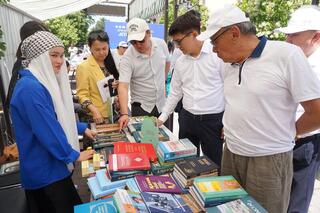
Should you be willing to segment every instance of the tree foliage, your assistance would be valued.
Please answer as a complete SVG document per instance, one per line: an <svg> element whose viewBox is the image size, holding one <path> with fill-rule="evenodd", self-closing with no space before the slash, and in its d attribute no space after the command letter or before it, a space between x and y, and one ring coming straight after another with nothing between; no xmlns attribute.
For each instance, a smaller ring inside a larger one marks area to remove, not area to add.
<svg viewBox="0 0 320 213"><path fill-rule="evenodd" d="M106 19L103 17L101 18L97 21L95 25L92 29L93 30L104 30L105 26Z"/></svg>
<svg viewBox="0 0 320 213"><path fill-rule="evenodd" d="M283 40L285 36L283 34L275 33L274 34L273 30L280 27L286 26L292 12L302 5L305 4L311 4L311 0L293 0L289 1L277 0L243 0L237 4L241 9L249 14L251 21L257 26L258 35L266 35L270 39L275 40L279 40L277 39Z"/></svg>
<svg viewBox="0 0 320 213"><path fill-rule="evenodd" d="M90 16L86 15L83 11L79 11L68 15L48 20L46 23L49 28L51 32L58 36L62 41L66 47L68 47L72 44L82 44L86 43L87 39L88 29L89 25L93 22L93 20Z"/></svg>
<svg viewBox="0 0 320 213"><path fill-rule="evenodd" d="M180 5L178 11L177 16L183 15L186 12L191 9L193 9L200 12L201 16L201 30L205 30L206 25L208 18L208 11L207 7L204 6L199 4L199 0L190 0L189 3L190 1L189 7L186 5ZM170 26L174 20L174 0L169 0L168 19L168 27L170 27ZM164 16L162 16L159 23L164 24L165 20L164 21Z"/></svg>

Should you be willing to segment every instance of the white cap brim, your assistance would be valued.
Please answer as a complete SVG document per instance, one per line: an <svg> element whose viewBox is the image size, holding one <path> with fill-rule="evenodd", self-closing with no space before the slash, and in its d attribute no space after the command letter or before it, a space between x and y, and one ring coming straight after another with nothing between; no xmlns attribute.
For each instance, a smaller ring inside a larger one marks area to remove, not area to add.
<svg viewBox="0 0 320 213"><path fill-rule="evenodd" d="M319 30L320 28L315 26L302 26L298 27L294 26L286 26L288 27L278 28L273 31L275 32L279 32L287 34L291 34L295 33L302 32L310 30Z"/></svg>
<svg viewBox="0 0 320 213"><path fill-rule="evenodd" d="M129 35L128 34L127 42L129 42L133 40L140 41L142 41L143 40L145 36L145 32L140 32L142 33L137 33Z"/></svg>
<svg viewBox="0 0 320 213"><path fill-rule="evenodd" d="M210 30L206 30L208 31L203 32L199 35L196 37L199 41L204 41L208 39L216 33L221 29L221 27L217 27L217 28Z"/></svg>

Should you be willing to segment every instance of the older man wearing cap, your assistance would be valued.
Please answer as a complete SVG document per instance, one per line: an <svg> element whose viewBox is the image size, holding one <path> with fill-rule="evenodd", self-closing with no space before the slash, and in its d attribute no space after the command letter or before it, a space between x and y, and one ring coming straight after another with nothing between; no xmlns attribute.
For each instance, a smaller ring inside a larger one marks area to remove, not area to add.
<svg viewBox="0 0 320 213"><path fill-rule="evenodd" d="M142 19L134 18L129 21L127 25L128 41L132 44L127 50L121 60L119 73L120 73L118 90L121 115L119 121L121 128L128 124L128 89L130 83L131 101L131 106L132 116L154 116L158 117L165 103L165 75L168 71L170 66L170 58L167 46L163 40L156 38L152 38L148 24Z"/></svg>
<svg viewBox="0 0 320 213"><path fill-rule="evenodd" d="M263 36L258 38L254 26L241 10L235 6L228 5L212 14L208 22L207 31L197 37L200 41L210 38L213 45L213 50L226 63L224 73L224 91L226 104L223 120L226 143L223 154L221 171L223 175L233 175L249 193L270 212L281 213L287 212L293 175L292 160L295 135L300 135L320 128L320 83L312 71L304 54L297 46L280 41L269 41ZM295 112L300 102L305 111L297 122L295 122Z"/></svg>
<svg viewBox="0 0 320 213"><path fill-rule="evenodd" d="M320 165L320 129L297 137L296 143L293 154L293 164L294 172L292 185L288 212L308 212L308 210L312 196L316 175ZM320 79L320 11L318 6L303 6L292 14L287 27L275 29L276 31L284 33L287 35L286 41L301 47L318 79ZM303 114L304 110L299 104L296 116L297 120Z"/></svg>
<svg viewBox="0 0 320 213"><path fill-rule="evenodd" d="M128 46L127 42L123 41L120 41L116 49L115 49L111 52L116 66L117 70L119 70L119 66L121 59L125 52L128 47Z"/></svg>

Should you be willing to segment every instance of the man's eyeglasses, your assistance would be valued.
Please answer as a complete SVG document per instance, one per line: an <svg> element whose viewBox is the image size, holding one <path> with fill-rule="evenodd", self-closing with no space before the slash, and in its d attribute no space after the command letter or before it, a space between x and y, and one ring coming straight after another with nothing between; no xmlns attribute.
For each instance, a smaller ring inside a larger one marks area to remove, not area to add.
<svg viewBox="0 0 320 213"><path fill-rule="evenodd" d="M190 32L188 33L180 39L179 40L175 40L171 41L177 46L180 46L182 41L191 33L193 32Z"/></svg>
<svg viewBox="0 0 320 213"><path fill-rule="evenodd" d="M210 40L212 40L210 42L213 46L214 49L216 47L215 43L217 39L231 28L232 27L229 27L227 28L221 32L218 36L215 36L217 37L213 39L211 36Z"/></svg>
<svg viewBox="0 0 320 213"><path fill-rule="evenodd" d="M135 40L131 40L130 43L133 45L138 44L136 43L143 44L145 41L145 39L144 39L140 41Z"/></svg>

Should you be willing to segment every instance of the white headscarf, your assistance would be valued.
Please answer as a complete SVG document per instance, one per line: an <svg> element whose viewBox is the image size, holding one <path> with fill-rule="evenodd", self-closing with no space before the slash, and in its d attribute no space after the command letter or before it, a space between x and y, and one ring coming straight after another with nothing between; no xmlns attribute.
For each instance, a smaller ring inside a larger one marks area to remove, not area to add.
<svg viewBox="0 0 320 213"><path fill-rule="evenodd" d="M39 31L25 39L21 47L22 54L25 58L23 65L27 67L30 71L45 87L49 92L53 101L55 111L59 122L65 133L69 143L75 151L80 151L76 123L71 90L67 73L66 63L63 63L60 71L57 75L53 69L49 54L49 50L54 47L63 46L62 42L56 36L49 32Z"/></svg>

